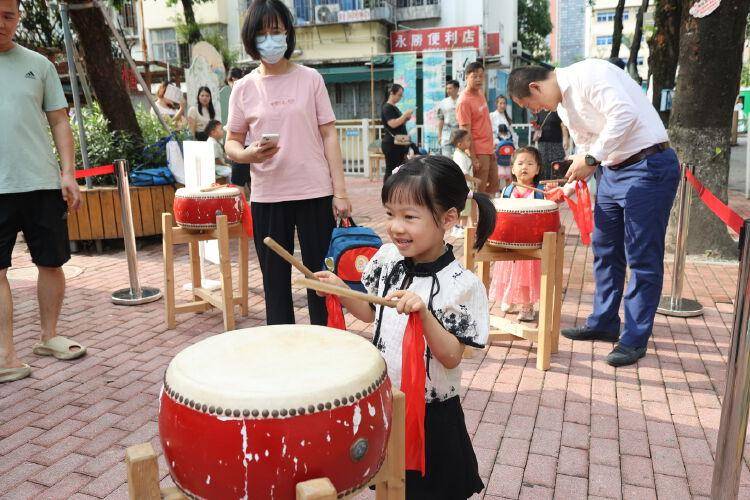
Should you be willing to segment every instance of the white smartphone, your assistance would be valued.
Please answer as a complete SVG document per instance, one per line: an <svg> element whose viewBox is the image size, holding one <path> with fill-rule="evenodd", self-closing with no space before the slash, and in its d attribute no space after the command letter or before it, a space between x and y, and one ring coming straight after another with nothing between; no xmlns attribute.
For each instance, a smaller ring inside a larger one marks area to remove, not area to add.
<svg viewBox="0 0 750 500"><path fill-rule="evenodd" d="M263 134L261 138L260 143L261 146L265 146L271 143L274 147L278 146L279 138L279 134Z"/></svg>

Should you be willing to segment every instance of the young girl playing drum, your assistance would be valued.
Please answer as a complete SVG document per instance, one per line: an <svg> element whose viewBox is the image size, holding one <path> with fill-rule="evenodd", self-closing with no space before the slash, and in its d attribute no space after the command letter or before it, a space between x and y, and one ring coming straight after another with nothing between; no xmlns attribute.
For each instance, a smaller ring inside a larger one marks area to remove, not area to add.
<svg viewBox="0 0 750 500"><path fill-rule="evenodd" d="M541 280L541 262L537 260L498 261L493 266L491 287L489 293L490 300L497 300L501 302L501 310L506 313L513 312L520 306L518 321L531 321L535 320L534 305L539 300ZM527 186L543 189L543 185L539 184L539 176L542 163L540 154L535 147L524 147L516 150L513 154L511 160L512 177L514 182ZM528 198L545 199L541 193L511 184L502 191L502 198Z"/></svg>
<svg viewBox="0 0 750 500"><path fill-rule="evenodd" d="M469 195L463 173L452 160L440 155L411 159L395 171L383 186L382 201L387 213L387 232L392 242L381 247L368 264L361 280L369 292L398 302L396 308L378 306L374 308L362 301L340 297L341 303L359 320L375 323L373 342L383 354L391 380L396 386L401 382L403 338L409 313L419 312L427 345L425 356L426 378L425 450L427 471L424 477L417 471L406 471L407 499L465 499L483 490L476 459L466 428L459 398L461 375L459 365L465 345L482 348L489 334L489 311L486 293L481 281L456 261L451 246L444 242L445 233L455 225ZM477 247L481 248L494 227L496 212L489 198L481 193L472 193L478 206ZM316 274L322 281L342 285L342 281L332 273L322 272Z"/></svg>

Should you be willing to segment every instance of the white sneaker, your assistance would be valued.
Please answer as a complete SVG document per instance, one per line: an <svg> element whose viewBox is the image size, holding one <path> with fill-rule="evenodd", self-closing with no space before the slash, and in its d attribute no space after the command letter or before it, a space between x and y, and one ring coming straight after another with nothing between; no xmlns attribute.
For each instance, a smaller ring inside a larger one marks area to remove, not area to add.
<svg viewBox="0 0 750 500"><path fill-rule="evenodd" d="M527 306L523 306L520 311L518 317L518 321L532 322L536 319L534 309L532 304Z"/></svg>

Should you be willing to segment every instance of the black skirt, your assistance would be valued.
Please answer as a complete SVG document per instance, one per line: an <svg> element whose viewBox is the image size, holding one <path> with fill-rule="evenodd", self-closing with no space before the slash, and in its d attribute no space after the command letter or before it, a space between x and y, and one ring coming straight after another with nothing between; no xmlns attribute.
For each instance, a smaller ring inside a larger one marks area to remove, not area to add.
<svg viewBox="0 0 750 500"><path fill-rule="evenodd" d="M483 490L484 486L479 476L477 460L467 431L459 397L456 396L447 400L431 402L426 405L425 430L426 475L422 477L419 471L406 471L406 500L463 500Z"/></svg>

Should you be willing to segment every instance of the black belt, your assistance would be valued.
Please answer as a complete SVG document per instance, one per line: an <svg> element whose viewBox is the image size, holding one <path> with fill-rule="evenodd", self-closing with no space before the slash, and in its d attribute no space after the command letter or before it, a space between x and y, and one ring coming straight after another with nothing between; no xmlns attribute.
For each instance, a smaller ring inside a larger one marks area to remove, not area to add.
<svg viewBox="0 0 750 500"><path fill-rule="evenodd" d="M643 149L620 163L608 166L609 169L614 170L618 170L640 162L647 158L650 155L662 152L670 148L670 142L663 142Z"/></svg>

